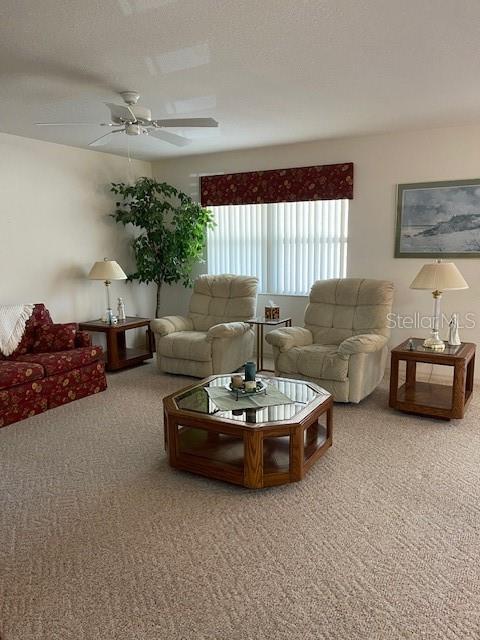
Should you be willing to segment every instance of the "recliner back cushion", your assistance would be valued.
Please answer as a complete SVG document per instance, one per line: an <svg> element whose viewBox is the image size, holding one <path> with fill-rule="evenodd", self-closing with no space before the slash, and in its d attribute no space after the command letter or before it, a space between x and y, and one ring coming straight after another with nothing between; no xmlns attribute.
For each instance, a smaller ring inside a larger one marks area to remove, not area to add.
<svg viewBox="0 0 480 640"><path fill-rule="evenodd" d="M315 282L310 293L310 300L305 313L305 326L312 332L315 343L337 345L351 336L366 333L373 333L388 337L390 333L387 321L388 314L391 310L393 298L393 283L381 280L355 279L335 279Z"/></svg>
<svg viewBox="0 0 480 640"><path fill-rule="evenodd" d="M192 320L196 331L206 331L211 327L220 323L238 321L245 321L255 316L258 279L250 276L227 275L202 275L195 280L189 307L189 316Z"/></svg>

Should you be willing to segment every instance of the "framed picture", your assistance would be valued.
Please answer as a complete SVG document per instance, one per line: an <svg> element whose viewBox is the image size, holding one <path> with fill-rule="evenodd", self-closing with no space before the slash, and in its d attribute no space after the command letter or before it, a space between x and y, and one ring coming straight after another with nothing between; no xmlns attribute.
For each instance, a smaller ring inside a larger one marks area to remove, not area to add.
<svg viewBox="0 0 480 640"><path fill-rule="evenodd" d="M395 257L400 258L436 258L480 258L480 179L406 184L399 184L397 188L397 213Z"/></svg>

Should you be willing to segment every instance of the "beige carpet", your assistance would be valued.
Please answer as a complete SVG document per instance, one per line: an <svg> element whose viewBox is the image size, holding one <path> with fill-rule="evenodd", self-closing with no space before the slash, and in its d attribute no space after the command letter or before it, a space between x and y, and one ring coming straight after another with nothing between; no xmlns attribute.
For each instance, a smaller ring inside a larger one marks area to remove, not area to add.
<svg viewBox="0 0 480 640"><path fill-rule="evenodd" d="M162 396L186 383L186 379L158 375L151 364L109 377L109 391L0 430L0 634L3 640L301 640L480 639L480 413L478 399L463 421L445 423L397 414L386 409L386 390L379 390L360 406L336 406L334 445L301 484L253 492L169 469L162 448Z"/></svg>

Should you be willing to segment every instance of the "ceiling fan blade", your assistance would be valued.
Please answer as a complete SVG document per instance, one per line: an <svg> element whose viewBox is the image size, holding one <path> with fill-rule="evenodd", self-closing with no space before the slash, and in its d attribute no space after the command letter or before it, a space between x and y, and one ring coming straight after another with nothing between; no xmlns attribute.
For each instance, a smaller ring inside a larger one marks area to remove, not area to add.
<svg viewBox="0 0 480 640"><path fill-rule="evenodd" d="M111 103L103 103L111 110L112 121L118 123L119 121L128 122L136 122L136 118L133 112L128 105L118 105Z"/></svg>
<svg viewBox="0 0 480 640"><path fill-rule="evenodd" d="M104 145L108 143L107 137L115 133L123 132L124 131L123 127L122 129L117 129L109 132L90 142L88 146L94 146L92 147L100 146Z"/></svg>
<svg viewBox="0 0 480 640"><path fill-rule="evenodd" d="M149 135L164 141L179 147L185 146L191 143L189 139L170 132L159 129L148 130L148 135Z"/></svg>
<svg viewBox="0 0 480 640"><path fill-rule="evenodd" d="M75 122L55 122L49 123L39 122L37 123L33 123L37 126L113 126L109 123L100 123L102 124L97 123Z"/></svg>
<svg viewBox="0 0 480 640"><path fill-rule="evenodd" d="M190 127L218 127L218 122L212 118L185 118L181 119L175 119L155 120L151 122L160 127L177 127L181 128Z"/></svg>

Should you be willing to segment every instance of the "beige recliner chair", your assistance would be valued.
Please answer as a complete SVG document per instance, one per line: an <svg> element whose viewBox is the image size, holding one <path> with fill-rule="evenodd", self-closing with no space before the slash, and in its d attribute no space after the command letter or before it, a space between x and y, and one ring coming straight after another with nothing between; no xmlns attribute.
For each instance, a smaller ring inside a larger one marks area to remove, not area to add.
<svg viewBox="0 0 480 640"><path fill-rule="evenodd" d="M361 279L334 279L314 282L310 294L310 300L305 313L305 328L291 327L274 330L266 335L266 339L273 347L276 374L285 377L310 379L330 392L337 402L359 402L373 391L383 378L388 354L387 344L390 331L388 327L387 317L391 310L393 297L393 284L389 281Z"/></svg>
<svg viewBox="0 0 480 640"><path fill-rule="evenodd" d="M254 332L252 327L244 321L255 317L258 279L254 277L230 275L203 275L195 280L187 317L171 316L153 320L150 325L156 339L157 361L159 369L164 372L197 377L206 377L213 374L234 372L252 357L254 342Z"/></svg>

